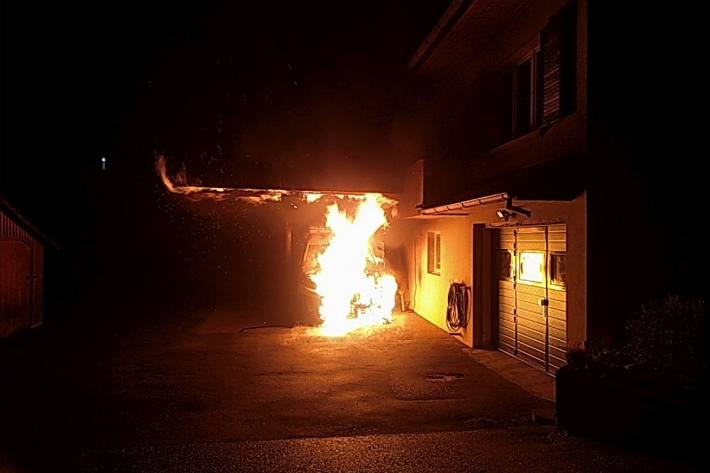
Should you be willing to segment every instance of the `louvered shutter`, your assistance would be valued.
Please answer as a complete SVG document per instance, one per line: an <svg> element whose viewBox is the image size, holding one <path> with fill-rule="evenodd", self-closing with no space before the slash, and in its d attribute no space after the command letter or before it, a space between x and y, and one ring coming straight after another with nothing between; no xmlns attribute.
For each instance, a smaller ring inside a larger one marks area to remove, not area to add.
<svg viewBox="0 0 710 473"><path fill-rule="evenodd" d="M560 29L552 27L554 23L550 23L543 31L541 37L542 67L542 124L549 124L559 119L561 115L561 99L560 86L561 79L560 66L561 50L560 52L561 33Z"/></svg>
<svg viewBox="0 0 710 473"><path fill-rule="evenodd" d="M576 65L576 2L571 2L552 18L541 34L541 44L542 62L541 66L542 94L542 125L553 123L573 110L575 105Z"/></svg>

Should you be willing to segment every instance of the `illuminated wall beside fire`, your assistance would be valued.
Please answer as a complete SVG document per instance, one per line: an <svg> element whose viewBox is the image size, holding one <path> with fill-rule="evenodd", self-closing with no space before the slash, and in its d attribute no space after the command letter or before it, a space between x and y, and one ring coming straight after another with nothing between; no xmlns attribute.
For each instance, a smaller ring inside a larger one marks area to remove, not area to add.
<svg viewBox="0 0 710 473"><path fill-rule="evenodd" d="M492 294L492 245L491 232L475 233L474 227L501 223L496 214L496 205L488 205L471 209L469 215L447 216L406 219L400 231L404 236L407 261L407 291L410 308L438 327L448 332L446 312L449 288L452 282L462 282L472 289L468 309L469 323L461 332L459 340L470 346L495 347L497 315ZM531 217L520 217L518 221L509 223L523 225L549 225L566 221L568 243L567 254L567 341L570 347L581 347L586 343L587 327L586 195L582 194L572 201L524 201L520 203L533 212ZM432 234L438 234L440 239L440 266L438 271L429 271L428 240ZM477 283L482 295L477 302L474 293Z"/></svg>
<svg viewBox="0 0 710 473"><path fill-rule="evenodd" d="M467 286L472 287L472 237L471 222L469 218L438 218L424 221L412 234L413 239L409 246L408 257L410 304L414 311L442 329L448 331L446 320L447 298L451 281L464 282ZM440 240L440 266L437 271L429 271L428 239L431 232L438 233ZM473 325L469 324L462 332L461 340L469 346L473 344ZM469 318L472 312L469 306Z"/></svg>

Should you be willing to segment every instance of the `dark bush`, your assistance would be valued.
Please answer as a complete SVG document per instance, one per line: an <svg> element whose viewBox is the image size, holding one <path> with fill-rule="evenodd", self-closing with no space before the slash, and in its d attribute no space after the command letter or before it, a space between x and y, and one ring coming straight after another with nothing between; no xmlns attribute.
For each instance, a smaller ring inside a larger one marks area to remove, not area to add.
<svg viewBox="0 0 710 473"><path fill-rule="evenodd" d="M683 382L697 381L705 369L704 342L706 310L704 300L699 297L668 295L662 298L644 303L627 325L628 341L623 348L622 355L631 364L655 375Z"/></svg>
<svg viewBox="0 0 710 473"><path fill-rule="evenodd" d="M626 341L613 349L591 350L571 349L567 354L568 365L564 366L556 373L556 410L558 427L570 433L663 450L685 456L704 451L703 437L695 434L704 428L704 420L707 416L706 387L706 365L704 349L706 310L703 298L672 295L643 304L627 325Z"/></svg>
<svg viewBox="0 0 710 473"><path fill-rule="evenodd" d="M570 367L587 370L591 374L601 377L617 376L641 378L663 383L691 385L697 385L706 373L707 365L704 351L706 320L706 306L703 298L695 296L668 295L662 298L651 300L643 304L626 325L626 341L616 347L604 349L570 349L567 354L567 360Z"/></svg>

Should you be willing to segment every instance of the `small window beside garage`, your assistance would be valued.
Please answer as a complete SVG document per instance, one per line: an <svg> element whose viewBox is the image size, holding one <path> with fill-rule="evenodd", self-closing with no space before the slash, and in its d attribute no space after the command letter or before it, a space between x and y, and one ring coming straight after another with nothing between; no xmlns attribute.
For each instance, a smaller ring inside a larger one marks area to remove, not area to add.
<svg viewBox="0 0 710 473"><path fill-rule="evenodd" d="M441 236L440 232L431 232L427 232L427 273L439 275L441 272Z"/></svg>
<svg viewBox="0 0 710 473"><path fill-rule="evenodd" d="M534 283L545 283L545 253L541 252L532 252L524 251L520 253L519 268L519 280Z"/></svg>
<svg viewBox="0 0 710 473"><path fill-rule="evenodd" d="M567 270L566 257L566 253L551 253L550 258L550 282L555 285L562 286L566 285Z"/></svg>
<svg viewBox="0 0 710 473"><path fill-rule="evenodd" d="M499 279L513 279L514 273L513 259L513 255L511 251L507 250L500 250L498 253L498 271Z"/></svg>

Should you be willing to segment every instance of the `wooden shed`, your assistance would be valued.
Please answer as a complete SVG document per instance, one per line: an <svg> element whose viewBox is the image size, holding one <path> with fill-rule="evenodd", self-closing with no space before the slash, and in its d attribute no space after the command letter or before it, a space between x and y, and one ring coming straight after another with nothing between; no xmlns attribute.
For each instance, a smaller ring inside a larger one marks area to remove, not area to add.
<svg viewBox="0 0 710 473"><path fill-rule="evenodd" d="M8 202L0 195L0 338L23 329L40 325L43 320L44 259L45 244L49 241Z"/></svg>

